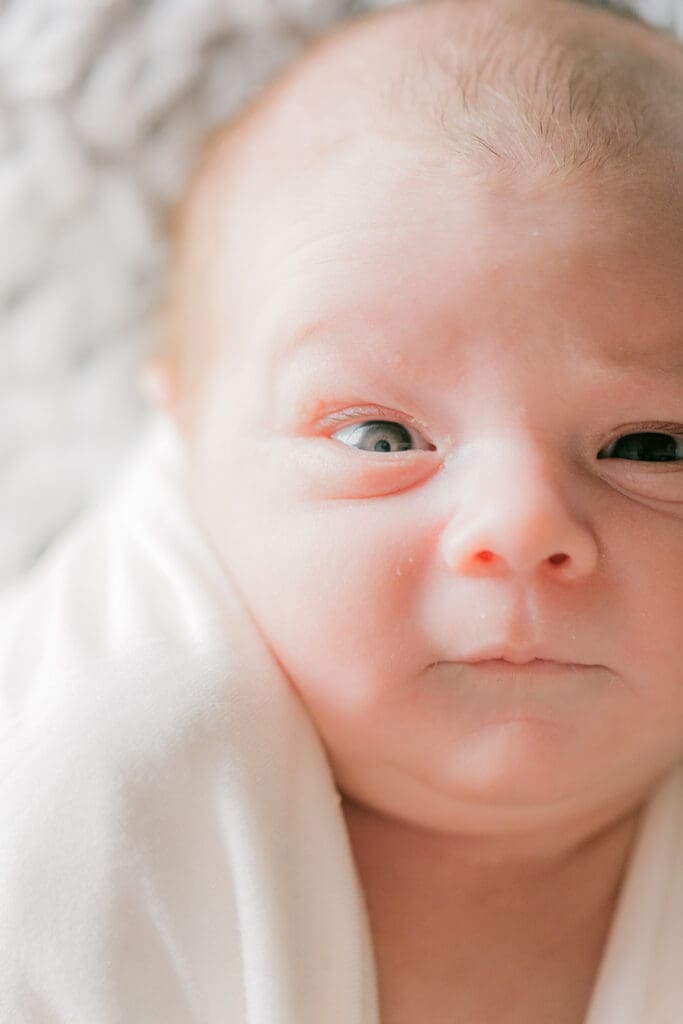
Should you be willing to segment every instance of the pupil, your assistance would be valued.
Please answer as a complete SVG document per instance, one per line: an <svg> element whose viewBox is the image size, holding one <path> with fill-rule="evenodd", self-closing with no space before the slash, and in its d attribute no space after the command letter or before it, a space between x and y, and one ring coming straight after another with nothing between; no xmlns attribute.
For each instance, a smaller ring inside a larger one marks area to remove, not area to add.
<svg viewBox="0 0 683 1024"><path fill-rule="evenodd" d="M391 451L391 446L389 442L385 440L378 440L375 444L373 450L383 452Z"/></svg>

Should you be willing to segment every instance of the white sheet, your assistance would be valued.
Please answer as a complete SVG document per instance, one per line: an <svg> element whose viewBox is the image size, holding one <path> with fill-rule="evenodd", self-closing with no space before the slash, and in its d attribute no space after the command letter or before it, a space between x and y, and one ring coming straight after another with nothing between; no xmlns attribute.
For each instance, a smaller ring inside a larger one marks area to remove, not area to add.
<svg viewBox="0 0 683 1024"><path fill-rule="evenodd" d="M337 793L322 748L297 699L188 518L182 494L180 449L169 426L160 420L117 491L90 513L0 606L0 1021L4 1024L338 1024L366 1024L377 1020L367 926Z"/></svg>
<svg viewBox="0 0 683 1024"><path fill-rule="evenodd" d="M192 521L183 490L183 452L170 424L160 417L119 483L0 604L0 1023L5 1024L378 1024L374 966L367 917L336 790L322 746L300 704ZM586 1024L679 1024L683 1019L683 833L683 777L676 767L646 810Z"/></svg>
<svg viewBox="0 0 683 1024"><path fill-rule="evenodd" d="M678 764L661 785L643 813L638 840L632 854L585 1024L682 1024L683 1013L683 768Z"/></svg>

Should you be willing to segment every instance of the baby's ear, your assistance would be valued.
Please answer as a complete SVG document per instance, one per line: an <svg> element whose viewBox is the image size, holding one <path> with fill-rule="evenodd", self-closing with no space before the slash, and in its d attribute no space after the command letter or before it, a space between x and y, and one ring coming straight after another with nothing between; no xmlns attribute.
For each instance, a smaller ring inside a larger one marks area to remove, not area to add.
<svg viewBox="0 0 683 1024"><path fill-rule="evenodd" d="M135 374L136 383L141 393L150 405L155 406L168 414L175 419L178 413L178 405L179 391L177 377L177 371L165 360L158 356L148 356L140 363Z"/></svg>
<svg viewBox="0 0 683 1024"><path fill-rule="evenodd" d="M135 373L135 379L139 390L149 404L162 411L172 420L181 436L185 437L189 436L188 410L182 397L178 371L174 365L162 356L147 356L139 365Z"/></svg>

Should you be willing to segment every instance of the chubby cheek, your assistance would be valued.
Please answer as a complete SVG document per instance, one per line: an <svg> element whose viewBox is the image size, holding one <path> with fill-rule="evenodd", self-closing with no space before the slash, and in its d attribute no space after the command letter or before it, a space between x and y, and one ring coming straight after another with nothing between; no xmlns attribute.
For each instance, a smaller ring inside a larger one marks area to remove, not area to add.
<svg viewBox="0 0 683 1024"><path fill-rule="evenodd" d="M642 763L668 763L683 755L683 646L681 639L683 616L683 524L678 517L664 515L641 505L634 505L619 519L619 529L605 531L605 548L609 590L595 612L603 641L604 661L616 670L615 695L624 694L622 705L628 713L622 724L615 720L610 730L612 749L633 750Z"/></svg>
<svg viewBox="0 0 683 1024"><path fill-rule="evenodd" d="M409 496L399 494L376 501L350 500L307 500L281 489L276 493L252 479L249 486L207 501L198 492L199 510L209 535L249 609L287 673L309 702L345 705L350 715L353 707L388 699L400 680L422 670L429 661L429 645L419 627L422 586L429 568L433 538L424 514L411 514Z"/></svg>
<svg viewBox="0 0 683 1024"><path fill-rule="evenodd" d="M661 692L670 698L677 697L683 711L683 645L681 641L683 617L683 522L658 520L636 522L636 530L624 529L618 543L611 543L612 581L613 601L605 611L605 621L611 624L611 633L620 648L626 655L623 666L627 672L631 669L650 694Z"/></svg>

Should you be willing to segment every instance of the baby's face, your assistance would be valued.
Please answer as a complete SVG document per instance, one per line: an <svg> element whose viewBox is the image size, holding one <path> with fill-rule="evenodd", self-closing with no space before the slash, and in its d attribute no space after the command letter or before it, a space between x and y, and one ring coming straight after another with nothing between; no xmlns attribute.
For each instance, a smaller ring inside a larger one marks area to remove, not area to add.
<svg viewBox="0 0 683 1024"><path fill-rule="evenodd" d="M620 180L583 186L469 181L435 156L428 166L403 147L362 143L245 211L239 274L222 355L210 374L192 451L194 500L219 555L321 734L340 790L362 804L410 823L456 831L514 829L571 819L630 802L683 752L683 305L682 214L653 191ZM226 259L215 279L234 274Z"/></svg>

